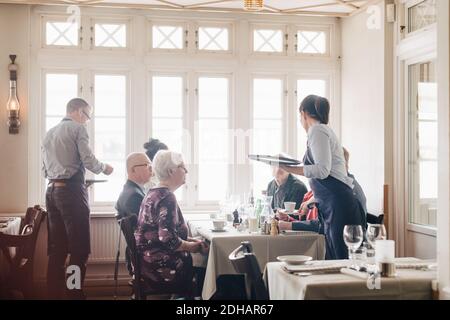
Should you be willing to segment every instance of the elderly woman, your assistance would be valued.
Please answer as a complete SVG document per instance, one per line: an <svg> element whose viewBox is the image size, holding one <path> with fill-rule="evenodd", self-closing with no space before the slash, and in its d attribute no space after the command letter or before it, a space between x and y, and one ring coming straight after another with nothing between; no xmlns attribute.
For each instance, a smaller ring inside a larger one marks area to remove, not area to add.
<svg viewBox="0 0 450 320"><path fill-rule="evenodd" d="M149 191L143 201L139 215L137 230L135 234L137 245L141 253L141 261L142 275L147 286L153 290L162 293L177 293L191 296L193 285L193 272L192 259L190 253L196 253L206 250L206 244L199 240L188 238L188 229L173 192L184 184L187 171L180 153L169 151L159 151L156 155L153 162L153 169L159 181L159 185Z"/></svg>

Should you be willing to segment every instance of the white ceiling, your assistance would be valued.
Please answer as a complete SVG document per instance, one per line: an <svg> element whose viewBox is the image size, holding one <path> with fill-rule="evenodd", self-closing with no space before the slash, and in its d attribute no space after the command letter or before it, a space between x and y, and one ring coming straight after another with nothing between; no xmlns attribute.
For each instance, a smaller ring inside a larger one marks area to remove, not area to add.
<svg viewBox="0 0 450 320"><path fill-rule="evenodd" d="M243 12L243 0L0 0L0 2L13 3L52 4L59 4L76 3L85 5L130 7L137 8L168 9L198 11L218 11ZM335 16L340 17L352 15L364 9L372 3L378 2L380 0L264 0L264 8L263 13L268 13L298 15L312 15Z"/></svg>

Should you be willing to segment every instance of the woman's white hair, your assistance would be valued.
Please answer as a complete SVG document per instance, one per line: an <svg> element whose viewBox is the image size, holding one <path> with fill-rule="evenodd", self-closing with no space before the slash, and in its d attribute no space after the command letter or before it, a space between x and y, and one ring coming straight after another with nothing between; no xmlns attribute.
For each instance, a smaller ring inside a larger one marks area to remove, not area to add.
<svg viewBox="0 0 450 320"><path fill-rule="evenodd" d="M183 163L183 158L181 154L173 151L167 150L159 150L155 156L153 162L153 169L158 180L160 181L164 181L169 179L171 174L171 170L175 169Z"/></svg>

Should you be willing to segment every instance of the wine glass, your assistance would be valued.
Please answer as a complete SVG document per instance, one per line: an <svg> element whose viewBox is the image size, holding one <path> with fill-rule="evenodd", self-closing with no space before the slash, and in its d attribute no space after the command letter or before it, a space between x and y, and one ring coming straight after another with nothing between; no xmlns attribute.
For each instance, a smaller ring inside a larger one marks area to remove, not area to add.
<svg viewBox="0 0 450 320"><path fill-rule="evenodd" d="M376 240L386 240L387 236L386 230L384 225L382 224L368 224L368 227L366 233L367 239L370 244L374 249Z"/></svg>
<svg viewBox="0 0 450 320"><path fill-rule="evenodd" d="M344 239L344 241L349 250L349 256L351 261L355 261L355 251L361 246L363 239L363 230L361 225L345 225L343 233Z"/></svg>
<svg viewBox="0 0 450 320"><path fill-rule="evenodd" d="M368 224L368 227L366 232L366 236L367 240L369 243L371 248L370 250L370 254L368 254L368 257L373 258L370 260L373 260L375 256L375 244L377 240L385 240L387 239L387 235L385 227L383 224Z"/></svg>

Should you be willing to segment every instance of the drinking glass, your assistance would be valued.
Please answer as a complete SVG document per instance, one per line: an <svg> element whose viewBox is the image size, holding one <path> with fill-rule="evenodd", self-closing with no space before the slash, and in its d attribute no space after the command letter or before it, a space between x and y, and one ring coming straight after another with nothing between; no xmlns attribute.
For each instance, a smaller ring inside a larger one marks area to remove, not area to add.
<svg viewBox="0 0 450 320"><path fill-rule="evenodd" d="M375 244L376 240L386 240L387 236L386 230L384 225L382 224L368 224L368 227L366 232L366 236L368 241L372 247L373 248L375 248Z"/></svg>
<svg viewBox="0 0 450 320"><path fill-rule="evenodd" d="M352 262L356 261L355 260L355 251L361 246L363 239L363 230L361 225L346 225L344 228L343 234L344 238L344 241L349 250L349 257Z"/></svg>

